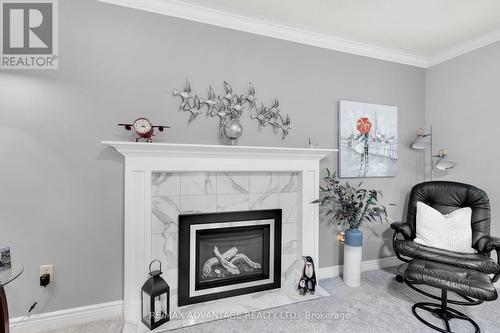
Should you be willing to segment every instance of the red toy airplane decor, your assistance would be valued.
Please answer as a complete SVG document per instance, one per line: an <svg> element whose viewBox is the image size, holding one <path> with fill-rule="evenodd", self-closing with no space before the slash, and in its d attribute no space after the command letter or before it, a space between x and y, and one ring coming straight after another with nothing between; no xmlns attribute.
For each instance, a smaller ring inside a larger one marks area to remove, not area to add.
<svg viewBox="0 0 500 333"><path fill-rule="evenodd" d="M146 142L152 142L152 138L154 135L154 128L158 128L159 131L162 132L167 128L171 128L168 126L154 126L148 119L144 118L138 118L131 124L118 124L118 126L123 126L128 132L133 128L138 136L135 141L138 142L139 139L142 138L146 139Z"/></svg>

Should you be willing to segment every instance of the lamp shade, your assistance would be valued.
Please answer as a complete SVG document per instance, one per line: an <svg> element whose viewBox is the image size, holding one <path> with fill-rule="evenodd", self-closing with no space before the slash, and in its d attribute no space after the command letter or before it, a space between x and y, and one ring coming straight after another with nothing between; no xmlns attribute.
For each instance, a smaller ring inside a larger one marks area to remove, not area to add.
<svg viewBox="0 0 500 333"><path fill-rule="evenodd" d="M431 143L431 135L429 134L425 135L419 135L413 143L411 147L416 150L421 150L429 148Z"/></svg>
<svg viewBox="0 0 500 333"><path fill-rule="evenodd" d="M448 157L446 156L444 157L439 159L436 164L436 169L444 171L451 169L455 167L457 163L453 160L448 159Z"/></svg>

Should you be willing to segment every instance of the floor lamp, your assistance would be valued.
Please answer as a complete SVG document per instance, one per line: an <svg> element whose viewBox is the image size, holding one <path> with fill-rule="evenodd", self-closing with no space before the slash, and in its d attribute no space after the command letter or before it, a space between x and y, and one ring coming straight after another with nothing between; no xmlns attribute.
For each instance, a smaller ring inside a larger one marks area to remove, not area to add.
<svg viewBox="0 0 500 333"><path fill-rule="evenodd" d="M430 176L431 174L431 182L434 177L434 166L439 170L446 171L444 170L449 170L455 167L457 163L453 160L450 160L445 150L441 148L436 155L434 154L433 139L433 129L431 125L429 134L424 134L424 130L421 128L417 131L417 137L411 146L412 149L419 150L424 150L429 149L431 165Z"/></svg>

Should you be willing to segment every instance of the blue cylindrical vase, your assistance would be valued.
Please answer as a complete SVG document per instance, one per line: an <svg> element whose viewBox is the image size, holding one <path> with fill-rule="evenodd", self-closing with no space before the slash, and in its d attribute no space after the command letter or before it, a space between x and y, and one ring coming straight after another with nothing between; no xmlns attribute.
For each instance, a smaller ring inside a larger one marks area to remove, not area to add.
<svg viewBox="0 0 500 333"><path fill-rule="evenodd" d="M361 231L354 228L350 228L345 231L344 246L344 258L343 275L343 279L346 284L351 287L356 287L360 286L361 278L362 247L363 235Z"/></svg>

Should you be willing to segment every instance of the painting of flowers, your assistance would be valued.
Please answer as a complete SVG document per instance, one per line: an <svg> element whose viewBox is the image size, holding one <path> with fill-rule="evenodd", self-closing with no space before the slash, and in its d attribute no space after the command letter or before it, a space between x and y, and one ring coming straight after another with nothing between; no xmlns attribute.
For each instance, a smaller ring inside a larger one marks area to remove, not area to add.
<svg viewBox="0 0 500 333"><path fill-rule="evenodd" d="M348 101L339 101L339 176L343 178L376 177L391 177L396 176L397 170L398 149L397 118L398 109L394 106L371 104Z"/></svg>

